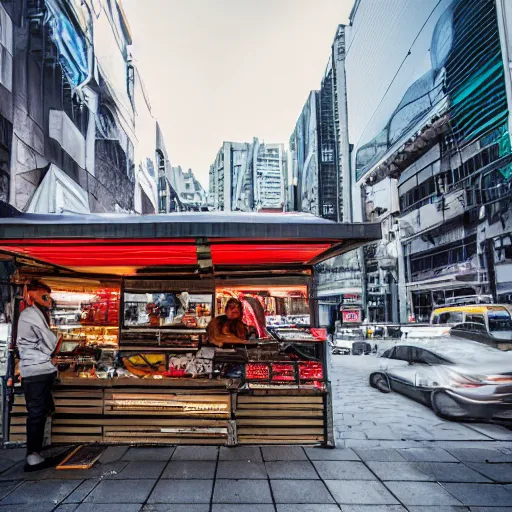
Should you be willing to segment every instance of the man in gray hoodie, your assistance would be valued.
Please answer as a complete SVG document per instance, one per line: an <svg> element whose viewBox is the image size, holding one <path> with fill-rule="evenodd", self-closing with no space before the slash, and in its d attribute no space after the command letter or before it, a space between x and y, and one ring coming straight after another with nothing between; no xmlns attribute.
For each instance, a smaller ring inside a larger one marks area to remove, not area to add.
<svg viewBox="0 0 512 512"><path fill-rule="evenodd" d="M52 387L58 371L52 363L52 358L58 350L58 340L50 329L50 316L49 311L52 305L51 288L37 280L28 286L28 295L31 305L21 312L18 325L17 347L19 351L20 361L19 365L28 413L27 420L27 458L24 471L35 471L49 466L41 454L43 446L45 426L47 418L55 410L52 394Z"/></svg>

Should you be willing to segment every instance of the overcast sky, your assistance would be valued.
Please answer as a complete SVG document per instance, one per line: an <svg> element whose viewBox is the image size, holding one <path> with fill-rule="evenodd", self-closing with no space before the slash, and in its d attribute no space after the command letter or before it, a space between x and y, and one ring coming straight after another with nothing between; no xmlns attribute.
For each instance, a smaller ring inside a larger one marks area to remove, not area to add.
<svg viewBox="0 0 512 512"><path fill-rule="evenodd" d="M204 187L208 188L208 171L223 141L250 141L256 136L268 142L287 143L310 90L319 88L329 56L337 24L346 23L354 0L122 0L132 29L134 42L133 51L150 95L153 113L161 124L172 165L180 165L185 169L191 168Z"/></svg>

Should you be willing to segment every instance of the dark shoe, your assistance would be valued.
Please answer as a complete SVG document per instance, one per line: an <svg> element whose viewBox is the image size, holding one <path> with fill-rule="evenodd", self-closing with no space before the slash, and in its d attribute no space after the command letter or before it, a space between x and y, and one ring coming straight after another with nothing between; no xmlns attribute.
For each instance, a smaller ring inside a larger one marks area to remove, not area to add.
<svg viewBox="0 0 512 512"><path fill-rule="evenodd" d="M32 465L25 463L24 470L24 472L33 472L38 471L52 467L56 464L55 463L54 459L50 458L51 459L46 459L42 462L38 464Z"/></svg>

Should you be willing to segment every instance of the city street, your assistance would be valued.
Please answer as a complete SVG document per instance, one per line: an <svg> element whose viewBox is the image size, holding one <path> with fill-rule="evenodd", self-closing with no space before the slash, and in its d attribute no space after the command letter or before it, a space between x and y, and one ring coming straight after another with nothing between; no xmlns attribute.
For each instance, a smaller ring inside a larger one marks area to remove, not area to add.
<svg viewBox="0 0 512 512"><path fill-rule="evenodd" d="M396 393L383 394L367 385L370 372L378 366L376 356L348 356L336 355L331 358L331 371L330 378L333 388L333 405L337 444L346 447L358 447L362 448L379 447L405 448L419 446L431 446L433 441L438 446L453 446L470 442L473 447L477 441L481 445L501 445L501 442L512 442L512 431L497 425L473 423L460 423L444 420L435 415L432 410L408 398Z"/></svg>
<svg viewBox="0 0 512 512"><path fill-rule="evenodd" d="M376 361L375 356L333 356L331 369L337 442L336 450L287 446L220 448L204 446L176 447L109 447L92 469L84 471L58 471L51 469L35 473L23 473L24 449L3 450L0 454L0 511L35 512L100 512L112 510L154 512L357 512L499 512L512 511L512 431L493 425L452 423L436 417L432 411L398 394L382 394L367 385L367 376Z"/></svg>

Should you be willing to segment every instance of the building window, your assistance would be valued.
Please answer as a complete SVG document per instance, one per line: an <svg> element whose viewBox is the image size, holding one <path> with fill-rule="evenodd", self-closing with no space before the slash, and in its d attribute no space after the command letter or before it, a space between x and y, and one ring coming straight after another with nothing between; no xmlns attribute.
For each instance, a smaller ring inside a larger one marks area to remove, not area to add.
<svg viewBox="0 0 512 512"><path fill-rule="evenodd" d="M166 213L166 202L167 196L165 195L161 195L159 198L159 213Z"/></svg>

